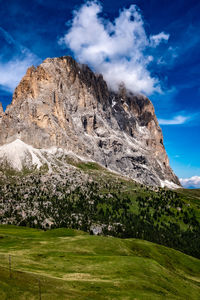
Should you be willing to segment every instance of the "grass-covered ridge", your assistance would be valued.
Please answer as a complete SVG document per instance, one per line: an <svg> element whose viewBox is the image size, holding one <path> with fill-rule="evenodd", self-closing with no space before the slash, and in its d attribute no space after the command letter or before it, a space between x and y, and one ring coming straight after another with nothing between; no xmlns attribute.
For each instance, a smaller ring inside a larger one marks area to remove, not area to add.
<svg viewBox="0 0 200 300"><path fill-rule="evenodd" d="M80 231L69 229L59 229L44 231L22 227L8 226L0 226L0 299L38 299L38 279L40 279L42 299L122 299L199 299L200 289L200 260L194 258L177 251L145 241L134 239L122 239L99 236L92 236ZM12 279L9 278L8 259L9 254L11 255Z"/></svg>

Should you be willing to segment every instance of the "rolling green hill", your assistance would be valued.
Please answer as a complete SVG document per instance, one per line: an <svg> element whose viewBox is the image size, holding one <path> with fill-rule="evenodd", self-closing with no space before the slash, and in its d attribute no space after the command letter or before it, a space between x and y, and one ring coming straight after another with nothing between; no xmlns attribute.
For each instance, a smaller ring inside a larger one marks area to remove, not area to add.
<svg viewBox="0 0 200 300"><path fill-rule="evenodd" d="M123 239L99 236L92 236L80 231L69 229L57 229L45 231L15 226L0 226L0 299L21 299L40 299L39 284L41 292L41 299L85 299L89 300L104 299L199 299L200 291L200 260L189 256L175 250L138 239ZM9 254L11 258L11 279L9 273Z"/></svg>

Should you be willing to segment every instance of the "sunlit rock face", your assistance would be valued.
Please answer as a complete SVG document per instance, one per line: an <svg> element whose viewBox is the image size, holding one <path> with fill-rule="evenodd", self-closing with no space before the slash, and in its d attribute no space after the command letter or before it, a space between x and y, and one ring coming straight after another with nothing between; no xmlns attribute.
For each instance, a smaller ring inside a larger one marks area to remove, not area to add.
<svg viewBox="0 0 200 300"><path fill-rule="evenodd" d="M13 101L6 110L5 114L0 110L1 121L0 126L0 145L11 143L17 139L37 149L46 149L53 146L71 151L75 154L98 163L112 170L145 184L157 186L172 184L180 185L179 181L170 168L168 158L163 143L163 136L155 115L153 106L149 99L142 95L132 95L122 84L117 92L110 91L106 83L101 75L93 73L87 66L79 64L69 56L51 59L47 58L38 68L30 67L13 94Z"/></svg>
<svg viewBox="0 0 200 300"><path fill-rule="evenodd" d="M0 103L0 119L2 117L4 113L1 101Z"/></svg>

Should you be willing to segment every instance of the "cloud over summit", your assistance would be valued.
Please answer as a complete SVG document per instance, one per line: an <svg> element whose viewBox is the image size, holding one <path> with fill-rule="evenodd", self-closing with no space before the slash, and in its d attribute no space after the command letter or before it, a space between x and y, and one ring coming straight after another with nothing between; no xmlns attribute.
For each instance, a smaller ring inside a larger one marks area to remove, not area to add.
<svg viewBox="0 0 200 300"><path fill-rule="evenodd" d="M100 3L96 1L89 1L73 12L73 17L72 21L67 23L69 28L66 34L58 42L71 50L79 62L87 64L95 71L103 74L106 80L112 89L117 90L120 83L124 82L127 88L133 92L141 92L147 94L151 94L156 91L160 91L159 81L156 77L152 76L148 68L153 59L152 55L148 54L148 50L155 48L162 42L167 42L170 36L163 32L148 37L144 28L144 23L140 12L136 5L132 5L126 9L121 10L118 17L112 22L108 19L100 16L102 12L102 7Z"/></svg>

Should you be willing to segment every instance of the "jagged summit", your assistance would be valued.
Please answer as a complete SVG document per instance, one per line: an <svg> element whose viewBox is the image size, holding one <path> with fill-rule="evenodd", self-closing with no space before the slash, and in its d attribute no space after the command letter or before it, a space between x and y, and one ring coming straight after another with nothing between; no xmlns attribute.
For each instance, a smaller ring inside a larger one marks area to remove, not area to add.
<svg viewBox="0 0 200 300"><path fill-rule="evenodd" d="M180 184L170 167L163 143L163 136L155 115L153 106L149 99L142 95L134 95L126 91L125 87L121 87L118 93L109 90L106 83L101 75L94 74L87 66L78 64L71 56L56 58L47 58L38 68L30 67L18 86L15 90L12 102L1 119L0 132L0 146L18 139L35 148L49 148L53 146L61 148L96 162L114 171L146 184L159 186L170 183Z"/></svg>

